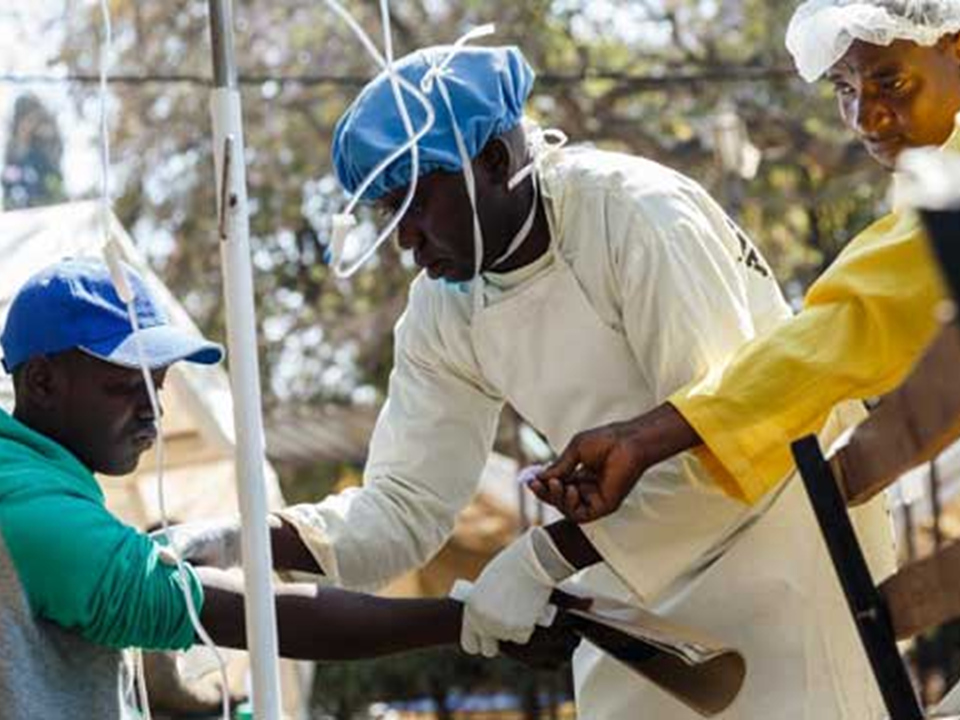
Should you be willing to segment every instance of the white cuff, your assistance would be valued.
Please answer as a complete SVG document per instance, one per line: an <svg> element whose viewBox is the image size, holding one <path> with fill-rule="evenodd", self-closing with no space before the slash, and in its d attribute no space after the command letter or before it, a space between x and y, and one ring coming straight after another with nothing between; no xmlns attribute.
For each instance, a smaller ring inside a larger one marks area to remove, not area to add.
<svg viewBox="0 0 960 720"><path fill-rule="evenodd" d="M467 601L474 587L472 582L458 578L455 582L448 595L449 598L464 603Z"/></svg>
<svg viewBox="0 0 960 720"><path fill-rule="evenodd" d="M549 533L543 527L534 527L529 532L533 553L543 572L553 580L555 585L575 574L577 570L564 556L558 549Z"/></svg>

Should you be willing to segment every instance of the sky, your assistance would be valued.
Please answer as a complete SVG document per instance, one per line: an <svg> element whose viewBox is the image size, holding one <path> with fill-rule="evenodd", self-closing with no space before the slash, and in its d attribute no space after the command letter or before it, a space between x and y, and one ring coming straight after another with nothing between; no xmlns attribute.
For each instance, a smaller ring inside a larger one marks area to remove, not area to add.
<svg viewBox="0 0 960 720"><path fill-rule="evenodd" d="M0 6L0 75L62 75L65 70L52 64L61 38L58 21L68 12L83 10L92 3L88 0L15 0ZM14 103L19 94L28 91L34 93L56 113L65 144L63 167L66 190L69 198L89 196L98 186L96 149L97 125L95 116L83 117L77 113L74 101L69 97L67 83L42 83L23 84L0 81L0 153L5 146ZM84 86L93 99L96 95L96 86Z"/></svg>

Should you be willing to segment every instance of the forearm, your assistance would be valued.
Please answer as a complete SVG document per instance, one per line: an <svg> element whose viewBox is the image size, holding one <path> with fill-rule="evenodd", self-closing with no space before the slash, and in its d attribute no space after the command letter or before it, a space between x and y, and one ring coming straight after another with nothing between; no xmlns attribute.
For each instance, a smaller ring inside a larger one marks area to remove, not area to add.
<svg viewBox="0 0 960 720"><path fill-rule="evenodd" d="M280 652L282 657L310 660L351 660L457 643L460 633L462 610L460 603L448 599L428 600L389 599L303 584L278 585L275 590ZM214 569L202 568L197 570L204 585L205 600L201 619L216 645L241 649L246 648L242 584L238 578Z"/></svg>
<svg viewBox="0 0 960 720"><path fill-rule="evenodd" d="M670 400L702 436L707 446L700 455L724 491L753 503L778 483L794 464L788 445L794 439L820 430L835 403L883 394L899 384L937 328L934 310L942 295L942 285L929 258L920 233L888 217L850 243L828 272L812 287L802 312L744 346L722 367L715 368L703 379L675 393Z"/></svg>
<svg viewBox="0 0 960 720"><path fill-rule="evenodd" d="M600 563L603 559L579 526L574 522L564 519L548 525L544 528L549 535L560 554L564 556L568 563L578 570Z"/></svg>
<svg viewBox="0 0 960 720"><path fill-rule="evenodd" d="M624 431L632 436L635 442L641 443L645 448L649 459L648 466L651 466L701 445L703 441L697 432L680 412L671 403L664 403L654 409L632 420L623 423Z"/></svg>
<svg viewBox="0 0 960 720"><path fill-rule="evenodd" d="M279 571L297 571L321 575L325 574L324 569L320 567L313 555L303 542L293 525L285 520L271 515L270 522L271 544L273 563L274 568Z"/></svg>

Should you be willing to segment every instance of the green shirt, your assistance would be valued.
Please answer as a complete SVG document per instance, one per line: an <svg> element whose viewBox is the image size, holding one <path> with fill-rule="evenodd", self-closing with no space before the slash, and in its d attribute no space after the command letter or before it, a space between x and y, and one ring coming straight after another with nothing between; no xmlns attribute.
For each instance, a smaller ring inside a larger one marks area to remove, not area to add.
<svg viewBox="0 0 960 720"><path fill-rule="evenodd" d="M33 614L75 632L89 641L112 648L179 649L191 647L195 638L176 568L160 562L158 545L147 536L124 524L105 508L103 492L90 471L63 447L0 411L0 528ZM199 613L203 599L201 583L190 568L190 587Z"/></svg>

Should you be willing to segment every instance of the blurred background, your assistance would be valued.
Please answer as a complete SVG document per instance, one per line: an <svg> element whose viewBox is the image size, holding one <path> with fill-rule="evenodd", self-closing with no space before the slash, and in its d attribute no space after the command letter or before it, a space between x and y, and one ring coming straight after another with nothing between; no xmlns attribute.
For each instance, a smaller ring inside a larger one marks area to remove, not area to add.
<svg viewBox="0 0 960 720"><path fill-rule="evenodd" d="M474 24L497 23L496 43L520 45L540 76L528 112L543 126L561 128L574 141L644 155L681 170L705 185L754 239L794 304L853 235L886 210L889 179L841 126L829 87L807 85L797 78L782 40L795 2L734 0L393 0L392 17L397 53L453 40ZM338 280L322 262L328 215L345 203L328 162L333 123L375 69L350 35L317 0L235 0L238 62L241 69L268 455L287 503L317 498L360 481L368 436L385 393L392 354L392 329L404 305L413 264L390 245L350 282ZM225 337L207 94L211 75L206 0L111 0L115 48L109 98L115 211L136 249L203 332L217 338ZM34 0L2 4L0 11L0 168L3 214L97 197L97 51L102 30L97 3L77 0ZM569 677L529 673L506 661L481 663L450 653L428 653L375 662L322 666L307 689L310 717L473 718L572 718ZM508 409L478 500L465 513L450 544L430 566L387 590L396 595L442 595L456 576L471 576L527 523L542 521L543 511L516 490L512 476L519 465L550 456L539 437ZM960 532L960 512L952 506L960 464L950 452L935 465L912 475L897 492L902 553L916 557ZM931 702L949 686L960 670L960 631L949 627L908 649L920 685ZM369 34L381 32L375 2L346 2ZM23 279L0 258L0 279L14 290Z"/></svg>

